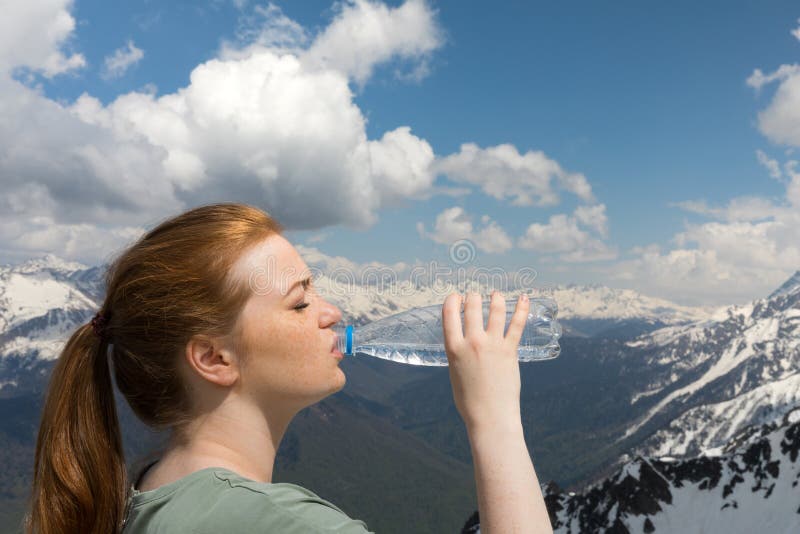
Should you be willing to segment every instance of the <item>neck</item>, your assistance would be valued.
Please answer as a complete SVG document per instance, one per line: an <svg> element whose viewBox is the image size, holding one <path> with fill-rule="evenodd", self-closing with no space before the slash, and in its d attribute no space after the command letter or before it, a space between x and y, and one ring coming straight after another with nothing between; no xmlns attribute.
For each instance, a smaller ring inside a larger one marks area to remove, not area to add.
<svg viewBox="0 0 800 534"><path fill-rule="evenodd" d="M281 441L294 414L265 414L254 406L234 401L219 406L213 411L197 418L178 434L174 434L160 462L168 472L187 474L208 467L224 467L246 478L257 481L271 483L275 458Z"/></svg>

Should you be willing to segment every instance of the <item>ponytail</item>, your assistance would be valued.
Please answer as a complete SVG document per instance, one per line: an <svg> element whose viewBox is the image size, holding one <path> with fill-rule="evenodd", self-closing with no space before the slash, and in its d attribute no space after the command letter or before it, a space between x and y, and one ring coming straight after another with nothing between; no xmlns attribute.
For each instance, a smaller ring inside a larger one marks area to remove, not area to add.
<svg viewBox="0 0 800 534"><path fill-rule="evenodd" d="M67 533L106 534L119 532L127 498L127 474L107 355L108 341L94 333L90 324L82 326L70 337L53 368L41 417L35 453L34 475L28 513L25 518L25 534L63 534Z"/></svg>

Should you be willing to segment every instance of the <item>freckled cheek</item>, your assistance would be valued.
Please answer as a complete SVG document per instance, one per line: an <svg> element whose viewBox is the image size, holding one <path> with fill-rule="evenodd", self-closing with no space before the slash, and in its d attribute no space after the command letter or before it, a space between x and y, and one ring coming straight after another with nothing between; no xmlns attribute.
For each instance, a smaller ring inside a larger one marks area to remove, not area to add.
<svg viewBox="0 0 800 534"><path fill-rule="evenodd" d="M319 340L307 328L302 325L294 325L285 329L282 333L281 351L288 357L294 360L303 360L315 355L319 350Z"/></svg>

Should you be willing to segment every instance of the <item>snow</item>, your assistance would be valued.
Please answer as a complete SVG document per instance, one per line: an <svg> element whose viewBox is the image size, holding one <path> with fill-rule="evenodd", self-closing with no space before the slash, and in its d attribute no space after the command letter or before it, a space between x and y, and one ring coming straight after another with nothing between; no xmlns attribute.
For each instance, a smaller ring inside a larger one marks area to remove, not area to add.
<svg viewBox="0 0 800 534"><path fill-rule="evenodd" d="M341 291L342 281L339 276L335 282L322 275L317 286L323 296L328 297L348 315L354 317L363 317L369 320L414 307L442 303L446 295L455 290L452 281L433 278L436 283L430 285L419 279L419 285L410 283L399 274L385 287L377 288L356 283L361 266L343 258L327 256L315 248L299 245L298 250L310 267L323 273L336 272L346 275L347 291ZM664 299L647 296L633 290L612 288L599 285L562 284L505 291L506 300L515 299L520 292L525 291L533 296L549 296L558 303L558 317L564 319L636 319L659 320L667 324L694 322L706 319L715 307L695 307L679 305ZM473 289L485 295L489 292L487 283L474 285ZM405 267L394 269L399 273L405 271ZM395 306L389 310L389 304Z"/></svg>
<svg viewBox="0 0 800 534"><path fill-rule="evenodd" d="M51 254L16 266L7 266L0 268L0 330L5 338L0 347L0 355L31 355L44 359L55 359L63 348L64 343L77 326L75 320L98 307L97 303L77 288L69 277L75 270L85 268L82 264L64 261Z"/></svg>
<svg viewBox="0 0 800 534"><path fill-rule="evenodd" d="M561 526L554 530L559 534L582 532L580 518L592 525L611 525L618 519L632 532L643 532L645 520L650 520L657 533L682 534L721 532L728 534L763 532L787 534L800 532L800 516L797 512L798 500L797 488L793 486L800 470L800 460L792 459L790 450L783 450L781 443L789 436L787 426L780 426L762 438L760 431L733 452L723 453L716 461L722 477L714 487L706 487L709 478L704 477L696 482L675 474L693 472L701 465L692 460L678 460L667 456L660 459L680 466L656 469L667 483L669 496L657 500L659 510L643 513L639 510L626 511L618 515L619 500L607 501L617 494L626 473L633 472L632 466L648 460L638 459L621 467L618 473L585 489L576 496L561 496L560 501L562 508L556 516ZM744 454L754 441L766 442L771 453L768 459ZM595 500L599 489L604 504L592 510L586 509L587 496L592 494ZM725 489L737 475L743 479L735 484L728 496L723 496ZM777 477L773 478L772 471L765 469L768 462L777 464ZM792 413L792 418L800 419L800 408ZM598 528L592 532L602 532L606 530Z"/></svg>
<svg viewBox="0 0 800 534"><path fill-rule="evenodd" d="M778 421L793 408L800 405L800 372L784 379L767 383L729 400L713 404L702 405L688 410L670 423L668 427L658 431L648 442L657 444L643 447L639 452L643 454L656 456L663 455L682 456L686 454L689 446L693 444L706 456L718 455L715 450L731 440L737 434L747 427Z"/></svg>
<svg viewBox="0 0 800 534"><path fill-rule="evenodd" d="M634 461L625 465L619 475L618 480L620 481L629 476L636 480L639 480L641 465L638 461Z"/></svg>
<svg viewBox="0 0 800 534"><path fill-rule="evenodd" d="M670 392L646 413L638 422L627 429L623 437L630 437L669 404L679 398L689 396L721 377L726 375L749 358L757 354L753 347L758 344L776 340L785 316L781 312L775 316L753 319L752 312L755 305L751 305L735 307L738 313L745 317L745 330L728 345L710 367L696 380ZM682 330L684 335L688 335L690 340L704 339L710 337L705 327L695 326L687 329L669 328L661 329L649 334L651 342L656 345L664 345L666 340L678 342L678 332ZM698 363L716 355L700 352L693 354ZM674 353L669 353L669 357L663 356L655 361L661 365L668 364L674 357ZM747 375L743 375L734 394L739 394L744 386ZM634 395L632 402L644 395L652 394L653 390ZM674 383L678 377L672 374L668 383ZM771 377L768 375L761 380L766 380ZM664 383L660 389L669 385ZM766 344L767 350L771 345Z"/></svg>
<svg viewBox="0 0 800 534"><path fill-rule="evenodd" d="M789 424L793 424L799 421L800 421L800 410L795 410L790 413L787 418Z"/></svg>

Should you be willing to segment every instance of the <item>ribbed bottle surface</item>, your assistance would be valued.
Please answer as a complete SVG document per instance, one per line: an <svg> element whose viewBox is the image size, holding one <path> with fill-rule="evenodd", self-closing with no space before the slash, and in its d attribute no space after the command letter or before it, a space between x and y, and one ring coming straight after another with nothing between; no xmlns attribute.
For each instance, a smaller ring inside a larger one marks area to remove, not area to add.
<svg viewBox="0 0 800 534"><path fill-rule="evenodd" d="M415 308L379 319L363 326L348 326L338 325L333 328L338 336L339 350L346 355L367 355L407 364L418 365L447 366L448 362L444 347L442 319L442 303L428 306ZM560 354L559 339L563 331L557 320L557 304L553 299L545 297L531 298L527 320L518 347L519 362L547 360L555 358ZM506 299L505 333L516 306L516 299ZM483 299L483 319L485 328L488 320L490 301ZM462 306L462 325L463 329L463 310Z"/></svg>

